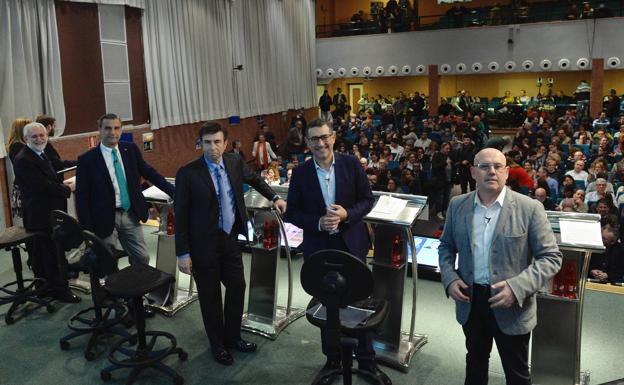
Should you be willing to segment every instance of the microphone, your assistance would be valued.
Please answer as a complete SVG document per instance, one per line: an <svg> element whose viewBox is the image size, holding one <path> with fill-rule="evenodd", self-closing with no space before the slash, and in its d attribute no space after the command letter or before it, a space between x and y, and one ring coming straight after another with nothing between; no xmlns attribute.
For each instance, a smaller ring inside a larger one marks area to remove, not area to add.
<svg viewBox="0 0 624 385"><path fill-rule="evenodd" d="M493 218L489 217L483 217L486 219L487 223L488 224L489 224L491 219Z"/></svg>

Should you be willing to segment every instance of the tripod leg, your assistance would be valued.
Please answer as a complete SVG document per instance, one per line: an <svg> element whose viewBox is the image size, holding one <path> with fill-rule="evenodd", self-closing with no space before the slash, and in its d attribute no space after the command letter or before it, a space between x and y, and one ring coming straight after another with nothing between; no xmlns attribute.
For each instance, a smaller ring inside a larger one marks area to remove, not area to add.
<svg viewBox="0 0 624 385"><path fill-rule="evenodd" d="M357 339L353 338L346 337L342 337L340 341L341 343L342 360L343 372L343 385L352 385L352 375L353 357L353 353L356 348L358 343Z"/></svg>

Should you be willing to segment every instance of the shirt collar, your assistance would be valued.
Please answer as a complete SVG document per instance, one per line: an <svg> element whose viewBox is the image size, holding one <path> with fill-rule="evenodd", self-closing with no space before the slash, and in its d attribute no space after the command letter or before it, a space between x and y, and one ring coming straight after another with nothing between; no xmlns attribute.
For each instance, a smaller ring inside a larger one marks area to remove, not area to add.
<svg viewBox="0 0 624 385"><path fill-rule="evenodd" d="M315 167L317 171L320 169L324 171L326 171L324 168L319 165L314 157L313 158L313 162L314 160ZM331 171L333 167L334 169L335 161L336 157L335 154L333 154L332 163L331 163L329 171Z"/></svg>
<svg viewBox="0 0 624 385"><path fill-rule="evenodd" d="M223 158L221 157L217 163L214 162L208 158L205 155L203 156L204 160L211 171L216 171L223 166Z"/></svg>
<svg viewBox="0 0 624 385"><path fill-rule="evenodd" d="M37 155L41 157L41 156L44 152L45 151L40 151L35 148L30 146L30 145L27 144L27 147L37 154Z"/></svg>
<svg viewBox="0 0 624 385"><path fill-rule="evenodd" d="M113 148L104 145L101 143L99 144L101 151L103 151L109 154L112 154L112 151L118 148L118 146L112 147Z"/></svg>
<svg viewBox="0 0 624 385"><path fill-rule="evenodd" d="M493 205L497 203L498 203L501 208L503 205L506 193L506 186L504 186L502 190L499 194ZM474 204L475 207L480 206L486 207L482 204L478 195L478 193L475 193Z"/></svg>

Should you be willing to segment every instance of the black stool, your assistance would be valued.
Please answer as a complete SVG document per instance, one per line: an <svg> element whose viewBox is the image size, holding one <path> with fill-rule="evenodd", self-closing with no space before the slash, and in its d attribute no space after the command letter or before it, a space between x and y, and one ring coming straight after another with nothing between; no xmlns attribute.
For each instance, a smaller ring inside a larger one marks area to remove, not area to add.
<svg viewBox="0 0 624 385"><path fill-rule="evenodd" d="M111 371L123 368L132 369L126 384L132 384L141 371L147 368L153 368L158 370L172 378L175 384L179 385L184 383L184 379L174 370L160 361L172 354L177 354L179 359L184 362L187 358L187 353L177 346L176 338L170 333L159 331L146 331L143 298L145 294L175 282L174 277L148 265L134 264L108 276L103 287L108 293L117 298L123 298L131 302L134 313L137 333L122 339L111 348L108 357L112 365L101 370L100 375L103 381L109 381L112 377ZM84 230L83 235L87 244L99 258L100 254L108 251L102 240L90 232Z"/></svg>
<svg viewBox="0 0 624 385"><path fill-rule="evenodd" d="M377 330L385 319L389 311L389 303L385 300L375 300L368 298L373 290L373 279L372 274L366 265L349 253L337 250L321 250L309 257L304 264L301 271L301 280L304 290L314 297L307 306L306 317L310 323L326 331L326 340L328 353L341 353L342 368L335 368L319 372L312 384L329 384L333 382L335 376L342 374L344 385L352 385L352 373L357 373L380 385L384 385L382 379L374 373L364 370L352 368L353 360L353 353L358 343L357 338L366 333ZM366 320L354 326L347 326L341 322L339 310L348 306L374 311ZM317 307L319 302L326 307L326 319L315 317L311 310Z"/></svg>
<svg viewBox="0 0 624 385"><path fill-rule="evenodd" d="M86 269L89 273L91 294L93 306L75 313L66 324L73 332L61 338L59 343L62 350L68 350L70 346L69 340L83 335L91 334L84 352L84 357L89 361L95 358L93 349L100 337L113 334L128 337L129 333L122 328L116 326L126 317L128 310L124 304L109 295L100 283L100 278L114 274L118 271L116 259L110 250L106 249L96 253L88 249L79 261L68 266L70 270L78 272ZM59 259L60 271L64 272L66 264L64 260L65 251L76 248L84 242L81 225L71 216L64 212L56 210L51 213L52 238L55 243Z"/></svg>
<svg viewBox="0 0 624 385"><path fill-rule="evenodd" d="M20 305L29 302L35 303L46 307L47 312L51 313L55 310L48 300L37 297L46 291L48 287L47 280L40 278L24 279L22 273L22 265L20 249L20 245L37 237L44 236L42 232L28 232L22 227L15 226L5 229L0 235L0 248L4 248L7 251L11 251L16 280L0 287L0 291L8 295L0 297L0 306L11 302L12 304L5 316L5 320L7 324L11 324L15 322L13 314Z"/></svg>

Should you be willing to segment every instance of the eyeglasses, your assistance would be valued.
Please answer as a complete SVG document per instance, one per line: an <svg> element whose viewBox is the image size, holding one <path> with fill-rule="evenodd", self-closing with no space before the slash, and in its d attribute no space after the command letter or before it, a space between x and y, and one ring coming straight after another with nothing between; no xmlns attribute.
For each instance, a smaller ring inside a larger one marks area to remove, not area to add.
<svg viewBox="0 0 624 385"><path fill-rule="evenodd" d="M323 134L325 135L309 137L308 140L312 143L317 143L321 141L326 142L331 138L333 134Z"/></svg>
<svg viewBox="0 0 624 385"><path fill-rule="evenodd" d="M481 171L486 172L488 172L493 167L496 172L501 172L505 170L507 166L503 164L497 163L492 164L488 163L480 163L475 166Z"/></svg>

